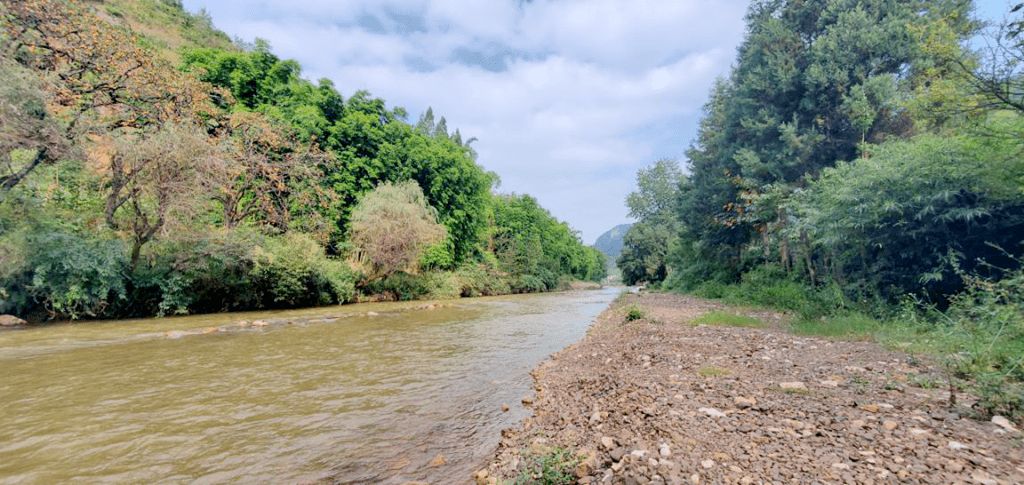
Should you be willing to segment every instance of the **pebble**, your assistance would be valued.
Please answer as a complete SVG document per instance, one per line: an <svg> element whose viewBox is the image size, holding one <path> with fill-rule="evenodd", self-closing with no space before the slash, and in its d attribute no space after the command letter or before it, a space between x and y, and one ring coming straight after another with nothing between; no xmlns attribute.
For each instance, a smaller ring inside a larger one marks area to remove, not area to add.
<svg viewBox="0 0 1024 485"><path fill-rule="evenodd" d="M614 483L660 485L687 483L790 483L809 479L827 483L895 483L900 481L930 483L1024 483L1024 454L1009 447L1018 423L998 418L982 424L949 411L944 390L909 387L901 394L884 389L881 379L899 380L908 373L935 376L933 367L875 363L893 361L895 355L868 342L828 342L801 338L805 345L795 345L792 338L779 330L675 327L676 317L667 312L658 325L643 323L619 327L619 320L599 319L590 335L563 354L558 366L544 367L534 374L538 384L533 417L510 437L504 436L487 478L510 482L522 473L523 453L537 436L545 436L551 446L581 446L594 461L594 467L575 467L574 483ZM709 367L734 369L729 378L705 379L692 370ZM648 298L685 299L670 295L652 295ZM805 395L797 400L780 389ZM643 362L657 363L641 370Z"/></svg>
<svg viewBox="0 0 1024 485"><path fill-rule="evenodd" d="M1015 433L1019 431L1008 419L1002 416L994 416L991 421L995 424L999 426L1008 431Z"/></svg>
<svg viewBox="0 0 1024 485"><path fill-rule="evenodd" d="M738 397L734 397L734 404L741 409L746 409L751 407L756 406L757 402L756 399L752 398Z"/></svg>
<svg viewBox="0 0 1024 485"><path fill-rule="evenodd" d="M442 454L438 454L428 465L433 468L444 466L448 464L446 457Z"/></svg>
<svg viewBox="0 0 1024 485"><path fill-rule="evenodd" d="M712 408L708 408L704 407L699 409L698 411L707 415L714 418L723 418L727 416L725 413L716 409Z"/></svg>

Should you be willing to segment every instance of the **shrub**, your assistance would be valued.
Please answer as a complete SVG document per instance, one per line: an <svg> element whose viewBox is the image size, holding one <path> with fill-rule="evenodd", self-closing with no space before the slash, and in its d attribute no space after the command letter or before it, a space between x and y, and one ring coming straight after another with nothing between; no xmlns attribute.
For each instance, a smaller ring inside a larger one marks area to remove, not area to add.
<svg viewBox="0 0 1024 485"><path fill-rule="evenodd" d="M985 279L974 276L961 274L965 282L965 290L950 299L950 306L946 312L941 312L933 305L926 305L915 299L908 299L893 328L888 331L888 339L895 345L910 352L937 355L946 371L951 388L955 388L959 379L979 399L975 406L978 411L987 415L999 413L1014 416L1024 416L1024 270L1017 269L998 280Z"/></svg>
<svg viewBox="0 0 1024 485"><path fill-rule="evenodd" d="M461 289L461 296L466 297L487 296L492 295L507 294L511 291L508 282L499 276L491 272L484 266L472 264L468 264L460 267L456 270L456 275L460 283Z"/></svg>
<svg viewBox="0 0 1024 485"><path fill-rule="evenodd" d="M35 251L31 253L25 267L31 278L23 288L32 300L42 303L50 316L76 319L84 316L95 317L105 314L109 304L126 297L125 277L127 265L127 254L125 246L121 241L92 238L58 232L47 232L32 238L30 245L35 247ZM23 305L30 302L22 300ZM20 311L28 310L23 307Z"/></svg>
<svg viewBox="0 0 1024 485"><path fill-rule="evenodd" d="M462 292L462 288L458 277L455 273L448 271L429 272L426 276L430 289L429 298L434 299L451 299L458 298Z"/></svg>
<svg viewBox="0 0 1024 485"><path fill-rule="evenodd" d="M564 485L575 483L576 479L574 470L580 459L567 449L557 447L543 453L524 453L525 462L523 470L513 483L517 485Z"/></svg>
<svg viewBox="0 0 1024 485"><path fill-rule="evenodd" d="M343 261L327 257L320 245L304 234L288 234L270 237L243 228L205 235L185 241L163 242L154 246L133 276L135 290L131 312L157 315L302 307L354 301L356 275Z"/></svg>
<svg viewBox="0 0 1024 485"><path fill-rule="evenodd" d="M735 295L743 301L794 312L804 319L816 319L846 309L849 305L842 293L835 284L812 289L803 283L794 280L779 267L772 265L762 265L743 275L742 281Z"/></svg>
<svg viewBox="0 0 1024 485"><path fill-rule="evenodd" d="M390 274L381 279L369 282L364 287L364 291L369 294L384 295L389 295L394 301L404 301L417 299L429 295L431 291L430 279L426 277L418 275L413 275L399 271Z"/></svg>
<svg viewBox="0 0 1024 485"><path fill-rule="evenodd" d="M355 296L354 286L355 276L342 261L326 257L322 246L307 235L299 233L290 233L284 235L265 239L263 245L254 247L251 254L252 266L251 275L259 288L263 288L267 299L272 299L272 306L294 307L323 305L351 301Z"/></svg>
<svg viewBox="0 0 1024 485"><path fill-rule="evenodd" d="M542 292L548 289L547 285L543 279L535 275L526 274L513 277L509 280L509 285L511 293L525 293Z"/></svg>
<svg viewBox="0 0 1024 485"><path fill-rule="evenodd" d="M625 316L625 321L630 322L647 318L647 314L644 312L634 303L630 307Z"/></svg>

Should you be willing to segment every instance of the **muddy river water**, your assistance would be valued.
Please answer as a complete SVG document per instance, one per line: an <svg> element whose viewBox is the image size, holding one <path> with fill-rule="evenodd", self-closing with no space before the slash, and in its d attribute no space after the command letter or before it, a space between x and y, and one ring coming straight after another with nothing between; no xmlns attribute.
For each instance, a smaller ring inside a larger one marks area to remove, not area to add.
<svg viewBox="0 0 1024 485"><path fill-rule="evenodd" d="M518 402L532 391L529 371L556 351L582 338L592 321L618 293L618 288L560 293L458 300L437 309L417 309L423 302L355 305L282 312L225 314L129 321L95 322L0 332L0 484L109 483L401 483L414 480L432 483L463 483L488 459L502 430L530 414ZM240 328L237 321L265 320L269 326ZM198 330L219 326L218 332L202 334ZM445 465L430 465L441 454Z"/></svg>

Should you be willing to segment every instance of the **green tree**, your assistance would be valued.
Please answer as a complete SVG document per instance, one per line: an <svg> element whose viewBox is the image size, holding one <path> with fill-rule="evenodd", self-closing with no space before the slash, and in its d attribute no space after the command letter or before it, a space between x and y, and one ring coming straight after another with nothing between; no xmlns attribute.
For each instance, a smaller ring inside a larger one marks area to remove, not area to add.
<svg viewBox="0 0 1024 485"><path fill-rule="evenodd" d="M631 285L640 282L648 282L655 283L663 281L667 275L666 258L670 244L677 237L678 227L676 210L680 193L680 185L684 180L677 161L670 159L660 159L650 167L637 172L637 190L627 195L626 204L630 211L629 215L641 220L632 226L623 238L623 250L616 263L622 272L624 282Z"/></svg>
<svg viewBox="0 0 1024 485"><path fill-rule="evenodd" d="M680 192L678 254L670 256L675 274L693 284L709 277L735 282L742 271L767 260L789 267L797 253L811 259L806 235L786 231L792 220L782 203L838 161L854 159L862 154L857 146L913 136L916 125L900 101L929 81L936 58L924 49L914 30L942 20L953 39L967 39L977 26L969 18L970 1L822 1L769 0L752 3L746 18L748 30L729 78L716 82L694 144L686 154L690 161L690 179ZM804 265L813 273L813 264Z"/></svg>

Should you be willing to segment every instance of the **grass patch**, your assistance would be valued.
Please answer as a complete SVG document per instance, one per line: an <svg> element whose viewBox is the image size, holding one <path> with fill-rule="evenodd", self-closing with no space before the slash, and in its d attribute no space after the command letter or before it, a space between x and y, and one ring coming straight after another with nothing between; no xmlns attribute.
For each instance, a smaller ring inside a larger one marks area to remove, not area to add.
<svg viewBox="0 0 1024 485"><path fill-rule="evenodd" d="M881 323L875 319L858 313L830 316L812 320L804 319L799 319L790 324L789 332L797 335L821 337L843 340L862 341L872 340L882 327Z"/></svg>
<svg viewBox="0 0 1024 485"><path fill-rule="evenodd" d="M646 312L643 312L635 303L631 305L624 318L626 322L630 322L638 320L645 319L647 316Z"/></svg>
<svg viewBox="0 0 1024 485"><path fill-rule="evenodd" d="M784 389L785 394L791 394L808 396L813 394L813 390L806 388L792 388L788 389Z"/></svg>
<svg viewBox="0 0 1024 485"><path fill-rule="evenodd" d="M727 369L723 369L710 366L703 367L698 369L698 373L706 377L723 376L731 374L731 371Z"/></svg>
<svg viewBox="0 0 1024 485"><path fill-rule="evenodd" d="M524 453L523 457L525 461L523 470L513 483L515 485L559 485L575 483L576 479L574 470L579 461L579 457L575 456L569 449L555 447L544 453Z"/></svg>
<svg viewBox="0 0 1024 485"><path fill-rule="evenodd" d="M711 312L700 315L691 322L694 325L724 326L731 327L763 327L764 325L761 321L753 317L748 316L722 312Z"/></svg>

